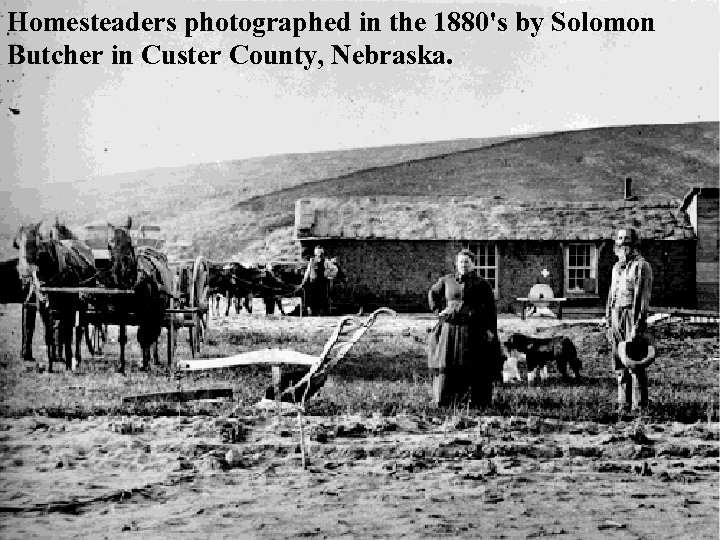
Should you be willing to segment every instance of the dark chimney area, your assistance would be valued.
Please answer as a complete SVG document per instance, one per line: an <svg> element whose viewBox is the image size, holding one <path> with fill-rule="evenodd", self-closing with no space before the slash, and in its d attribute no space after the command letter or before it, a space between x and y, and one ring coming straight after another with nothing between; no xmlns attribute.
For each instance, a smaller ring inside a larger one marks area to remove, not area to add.
<svg viewBox="0 0 720 540"><path fill-rule="evenodd" d="M624 199L627 201L637 201L637 196L632 196L632 178L626 176L624 186Z"/></svg>

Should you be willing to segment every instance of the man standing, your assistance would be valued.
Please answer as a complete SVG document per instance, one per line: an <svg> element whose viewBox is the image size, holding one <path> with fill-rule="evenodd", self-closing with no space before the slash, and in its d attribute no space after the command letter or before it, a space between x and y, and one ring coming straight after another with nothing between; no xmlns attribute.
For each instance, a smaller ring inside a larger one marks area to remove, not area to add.
<svg viewBox="0 0 720 540"><path fill-rule="evenodd" d="M619 358L618 349L621 342L634 342L645 337L647 319L652 287L652 270L649 264L637 251L637 232L629 227L618 231L614 249L618 259L613 268L611 285L606 308L606 320L609 325L608 336L611 346L614 367L618 382L618 415L628 414L631 405L634 412L641 412L647 405L648 400L647 377L644 368L627 368Z"/></svg>
<svg viewBox="0 0 720 540"><path fill-rule="evenodd" d="M306 302L312 316L321 316L329 314L329 280L333 279L337 272L337 268L332 262L327 260L324 255L324 249L320 246L316 246L314 250L314 257L309 261L301 286L306 290Z"/></svg>

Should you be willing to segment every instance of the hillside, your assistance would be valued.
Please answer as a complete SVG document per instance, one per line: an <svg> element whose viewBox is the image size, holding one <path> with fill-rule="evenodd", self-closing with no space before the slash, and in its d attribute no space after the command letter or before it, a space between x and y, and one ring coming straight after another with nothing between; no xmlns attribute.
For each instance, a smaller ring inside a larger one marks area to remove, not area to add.
<svg viewBox="0 0 720 540"><path fill-rule="evenodd" d="M198 252L215 259L263 260L298 256L291 240L295 200L305 197L387 195L465 195L523 200L604 200L621 198L624 177L633 178L633 192L640 197L680 198L693 186L717 186L719 135L717 122L687 124L610 127L516 138L468 140L298 155L286 155L118 175L63 187L76 195L69 208L61 208L51 189L44 191L44 211L65 214L74 224L96 219L122 220L129 212L141 222L156 222L169 232L171 254L184 257Z"/></svg>
<svg viewBox="0 0 720 540"><path fill-rule="evenodd" d="M223 253L223 242L232 242L236 250L269 258L291 245L294 203L298 198L327 196L412 195L464 195L522 200L605 200L622 198L624 178L633 178L633 192L640 197L681 198L694 186L715 186L718 178L718 123L604 128L562 133L498 142L488 146L408 161L394 165L371 168L319 182L307 183L238 202L233 207L233 218L218 224L221 234L198 231L195 244L211 253Z"/></svg>
<svg viewBox="0 0 720 540"><path fill-rule="evenodd" d="M355 171L483 146L509 139L505 138L469 139L299 154L288 154L125 173L70 182L45 183L39 188L28 188L0 193L0 258L12 257L11 237L21 224L44 219L54 220L56 216L75 225L96 221L124 222L129 213L143 222L159 223L171 232L169 238L191 243L196 230L212 230L211 223L224 218L234 204L308 182L319 182Z"/></svg>

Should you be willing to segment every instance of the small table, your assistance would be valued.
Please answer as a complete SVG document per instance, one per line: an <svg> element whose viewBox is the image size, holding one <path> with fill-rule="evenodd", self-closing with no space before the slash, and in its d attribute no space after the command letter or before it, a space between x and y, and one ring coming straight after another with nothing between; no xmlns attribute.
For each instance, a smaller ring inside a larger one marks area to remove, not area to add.
<svg viewBox="0 0 720 540"><path fill-rule="evenodd" d="M562 303L568 299L566 298L529 298L526 297L522 298L516 298L517 301L521 302L521 320L525 320L526 318L525 314L526 308L528 304L532 305L557 304L558 312L558 319L562 321Z"/></svg>

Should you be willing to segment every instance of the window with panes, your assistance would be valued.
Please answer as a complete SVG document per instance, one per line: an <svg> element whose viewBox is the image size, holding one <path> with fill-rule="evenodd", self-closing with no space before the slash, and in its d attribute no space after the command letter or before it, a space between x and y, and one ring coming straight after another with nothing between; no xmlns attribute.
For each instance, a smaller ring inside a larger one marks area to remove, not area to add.
<svg viewBox="0 0 720 540"><path fill-rule="evenodd" d="M478 275L486 280L491 284L493 290L497 295L498 259L497 248L495 244L478 244L475 249L476 259L476 271Z"/></svg>
<svg viewBox="0 0 720 540"><path fill-rule="evenodd" d="M596 264L596 246L592 244L576 243L578 244L569 244L566 249L565 272L565 290L569 293L597 293Z"/></svg>

